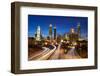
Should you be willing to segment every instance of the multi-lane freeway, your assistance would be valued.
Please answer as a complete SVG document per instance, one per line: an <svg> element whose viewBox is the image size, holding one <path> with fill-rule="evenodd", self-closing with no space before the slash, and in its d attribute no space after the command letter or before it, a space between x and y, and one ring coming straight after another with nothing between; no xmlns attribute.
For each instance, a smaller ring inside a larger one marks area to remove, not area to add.
<svg viewBox="0 0 100 76"><path fill-rule="evenodd" d="M50 46L54 47L52 49L45 47L43 47L43 50L41 52L37 53L36 54L29 57L29 60L49 60L62 59L76 59L79 58L77 59L81 58L78 54L75 49L75 46L73 46L69 49L71 50L68 50L67 54L64 53L64 49L61 49L61 44L62 44L61 42L58 46L52 45Z"/></svg>

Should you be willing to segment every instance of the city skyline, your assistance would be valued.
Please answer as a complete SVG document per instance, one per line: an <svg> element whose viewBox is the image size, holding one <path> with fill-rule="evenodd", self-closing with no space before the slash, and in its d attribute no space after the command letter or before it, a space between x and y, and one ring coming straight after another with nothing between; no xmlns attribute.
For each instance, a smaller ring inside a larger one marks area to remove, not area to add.
<svg viewBox="0 0 100 76"><path fill-rule="evenodd" d="M40 26L41 30L41 32L45 38L46 37L49 36L49 25L52 24L52 32L53 30L56 25L56 28L57 34L61 34L62 35L66 33L69 33L70 29L73 28L76 30L78 23L80 23L81 31L81 35L85 37L89 34L87 33L88 31L88 18L86 17L78 17L64 16L50 16L36 15L28 15L28 37L34 37L37 27L38 26Z"/></svg>

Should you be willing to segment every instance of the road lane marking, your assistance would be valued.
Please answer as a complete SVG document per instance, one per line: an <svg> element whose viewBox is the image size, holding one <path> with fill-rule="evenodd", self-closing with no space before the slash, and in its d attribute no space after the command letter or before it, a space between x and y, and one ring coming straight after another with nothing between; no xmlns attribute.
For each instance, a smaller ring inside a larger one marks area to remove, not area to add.
<svg viewBox="0 0 100 76"><path fill-rule="evenodd" d="M32 60L32 59L37 57L50 50L47 50L50 48L43 47L44 49L45 50L40 53L33 56L28 59L31 60Z"/></svg>
<svg viewBox="0 0 100 76"><path fill-rule="evenodd" d="M47 60L52 53L56 50L56 46L52 45L54 48L55 49L50 50L48 53L43 56L37 59L40 60Z"/></svg>

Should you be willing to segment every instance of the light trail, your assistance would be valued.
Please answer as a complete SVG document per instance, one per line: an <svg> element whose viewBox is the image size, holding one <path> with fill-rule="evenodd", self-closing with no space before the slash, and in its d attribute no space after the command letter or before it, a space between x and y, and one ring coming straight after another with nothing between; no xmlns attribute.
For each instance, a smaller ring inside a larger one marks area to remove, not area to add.
<svg viewBox="0 0 100 76"><path fill-rule="evenodd" d="M51 54L55 52L56 48L56 46L54 45L52 45L54 48L44 55L37 59L38 60L47 60L50 56Z"/></svg>
<svg viewBox="0 0 100 76"><path fill-rule="evenodd" d="M32 60L37 58L43 54L47 53L50 49L45 47L42 48L45 50L41 50L43 51L38 54L34 55L29 58L29 60Z"/></svg>

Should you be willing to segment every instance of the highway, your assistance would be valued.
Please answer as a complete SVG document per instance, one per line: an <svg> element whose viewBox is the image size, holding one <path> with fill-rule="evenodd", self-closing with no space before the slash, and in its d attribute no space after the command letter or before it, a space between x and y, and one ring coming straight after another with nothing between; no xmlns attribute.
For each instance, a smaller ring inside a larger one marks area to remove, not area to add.
<svg viewBox="0 0 100 76"><path fill-rule="evenodd" d="M42 52L36 54L30 57L29 60L37 59L38 58L49 52L51 50L49 48L43 47L43 48Z"/></svg>
<svg viewBox="0 0 100 76"><path fill-rule="evenodd" d="M60 43L55 51L49 58L49 60L59 59L60 55L60 53L61 49L60 51L61 44L62 43Z"/></svg>
<svg viewBox="0 0 100 76"><path fill-rule="evenodd" d="M51 45L53 46L53 49L50 49L46 47L42 47L45 49L40 53L30 57L29 60L47 60L51 55L53 53L56 51L56 46L55 45Z"/></svg>
<svg viewBox="0 0 100 76"><path fill-rule="evenodd" d="M70 51L69 49L67 53L64 53L64 49L61 49L61 44L63 43L60 43L57 48L55 45L50 45L54 48L52 49L50 49L46 47L42 47L45 49L39 53L34 55L30 57L29 56L29 60L50 60L63 59L80 59L81 58L78 54L75 49L75 46L71 46Z"/></svg>
<svg viewBox="0 0 100 76"><path fill-rule="evenodd" d="M80 59L81 58L77 52L76 51L74 46L72 46L68 52L66 53L68 54L65 54L63 49L61 49L61 51L60 58L63 59Z"/></svg>

